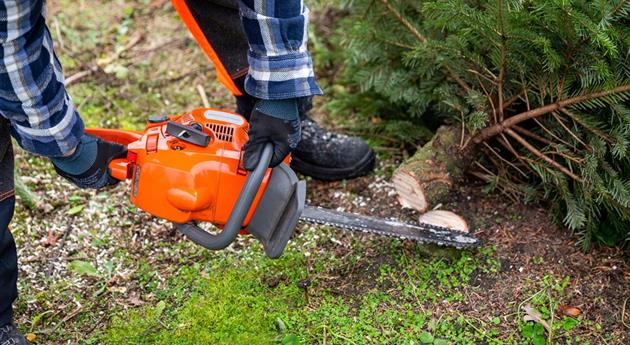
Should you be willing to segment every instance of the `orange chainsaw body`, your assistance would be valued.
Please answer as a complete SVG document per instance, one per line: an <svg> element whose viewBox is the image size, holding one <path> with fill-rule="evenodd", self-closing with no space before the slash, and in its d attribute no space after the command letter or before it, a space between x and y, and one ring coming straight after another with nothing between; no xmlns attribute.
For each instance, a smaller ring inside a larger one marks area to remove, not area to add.
<svg viewBox="0 0 630 345"><path fill-rule="evenodd" d="M238 114L210 108L200 108L184 114L152 119L143 132L103 129L87 129L87 133L128 146L128 155L126 159L113 160L110 166L112 176L120 180L131 179L130 199L134 205L158 217L177 223L187 223L191 221L199 221L210 222L219 227L225 226L247 176L247 171L242 168L243 145L248 141L247 131L249 126L246 120ZM248 225L270 179L271 169L267 169L266 174L250 209L243 223L243 228ZM191 143L186 137L187 128L194 128L206 135L207 146ZM169 126L180 125L175 133Z"/></svg>

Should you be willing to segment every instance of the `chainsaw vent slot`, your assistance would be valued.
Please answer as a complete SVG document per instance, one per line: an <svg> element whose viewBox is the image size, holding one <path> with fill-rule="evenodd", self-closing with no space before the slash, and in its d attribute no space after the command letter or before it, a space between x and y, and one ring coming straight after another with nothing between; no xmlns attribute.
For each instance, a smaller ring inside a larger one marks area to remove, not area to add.
<svg viewBox="0 0 630 345"><path fill-rule="evenodd" d="M223 125L214 123L206 123L206 127L213 131L217 139L222 141L231 142L233 141L234 132L234 128L230 126Z"/></svg>

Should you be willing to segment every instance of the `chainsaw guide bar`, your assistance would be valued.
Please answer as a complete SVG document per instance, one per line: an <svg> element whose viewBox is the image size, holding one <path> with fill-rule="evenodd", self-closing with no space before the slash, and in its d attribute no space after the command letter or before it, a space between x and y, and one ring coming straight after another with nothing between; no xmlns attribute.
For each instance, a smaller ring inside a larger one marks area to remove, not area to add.
<svg viewBox="0 0 630 345"><path fill-rule="evenodd" d="M414 223L383 219L367 216L343 212L317 207L306 206L301 215L300 220L321 225L327 225L343 229L360 232L404 239L408 239L423 243L436 244L440 246L449 246L459 249L472 248L481 246L481 240L466 232L451 229L424 223Z"/></svg>

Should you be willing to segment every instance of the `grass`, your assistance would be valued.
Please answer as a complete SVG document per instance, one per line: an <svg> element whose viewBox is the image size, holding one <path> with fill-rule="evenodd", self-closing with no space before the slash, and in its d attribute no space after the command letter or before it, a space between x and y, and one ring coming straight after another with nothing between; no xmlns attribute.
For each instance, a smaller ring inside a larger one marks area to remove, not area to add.
<svg viewBox="0 0 630 345"><path fill-rule="evenodd" d="M166 297L151 306L131 311L115 318L110 329L97 341L109 344L131 343L138 344L257 344L292 343L362 344L367 343L412 344L418 339L437 344L453 342L472 344L489 337L491 329L476 335L474 327L479 322L461 317L457 319L436 319L430 309L431 304L463 299L461 289L465 286L473 272L490 272L497 270L489 251L475 255L467 254L452 260L429 258L418 255L399 257L400 261L392 265L384 264L379 266L374 287L360 294L340 296L316 278L306 292L298 287L298 283L310 275L315 277L324 276L325 272L307 272L307 259L301 251L292 250L277 261L268 260L256 253L246 265L236 259L215 263L195 264L182 268L165 289L154 293ZM193 291L184 304L179 298L182 288ZM336 270L324 260L313 265L322 264L326 271ZM270 286L267 280L282 276L278 283ZM411 266L407 260L412 260L416 263ZM391 286L387 292L382 286Z"/></svg>
<svg viewBox="0 0 630 345"><path fill-rule="evenodd" d="M323 227L302 226L280 260L265 259L259 244L243 236L228 250L211 253L172 233L170 224L150 217L127 202L127 184L102 192L79 190L58 179L47 160L20 153L17 167L44 207L31 211L19 204L12 230L20 251L20 296L14 313L20 329L40 344L490 344L623 344L623 328L613 298L597 289L599 282L612 282L617 294L624 297L623 278L590 272L581 276L588 288L586 297L598 296L595 304L612 307L593 315L585 314L574 319L557 316L560 306L580 302L586 305L573 279L553 257L553 250L541 243L530 264L526 255L512 256L513 248L500 241L505 229L514 225L517 234L528 230L532 214L523 216L499 200L489 208L480 203L471 222L486 229L488 239L500 245L458 254L401 241L349 234ZM161 1L62 1L50 3L51 28L67 77L91 69L102 59L110 61L68 88L87 125L139 129L150 115L182 112L200 105L197 85L202 85L214 106L230 109L234 105L229 93L217 83L207 60L192 41L168 4L153 6ZM368 187L369 183L392 171L393 165L384 165L363 185L348 181L325 185L319 189L339 191L343 197L336 199L316 188L309 191L310 201L348 204ZM523 321L523 305L530 304L552 328L550 333L533 321ZM49 246L41 241L50 231L57 241ZM125 49L138 33L143 37L135 46ZM599 314L611 314L611 319L600 320ZM376 212L389 206L376 204ZM524 237L538 232L530 229Z"/></svg>

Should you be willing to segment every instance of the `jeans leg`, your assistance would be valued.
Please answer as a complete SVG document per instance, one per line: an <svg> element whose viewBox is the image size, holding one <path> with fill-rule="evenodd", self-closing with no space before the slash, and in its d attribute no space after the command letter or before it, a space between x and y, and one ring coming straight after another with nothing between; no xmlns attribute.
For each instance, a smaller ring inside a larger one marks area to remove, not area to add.
<svg viewBox="0 0 630 345"><path fill-rule="evenodd" d="M17 297L17 279L18 271L16 246L12 235L9 231L8 226L13 215L15 202L15 197L11 197L0 202L0 327L12 322L12 303Z"/></svg>

